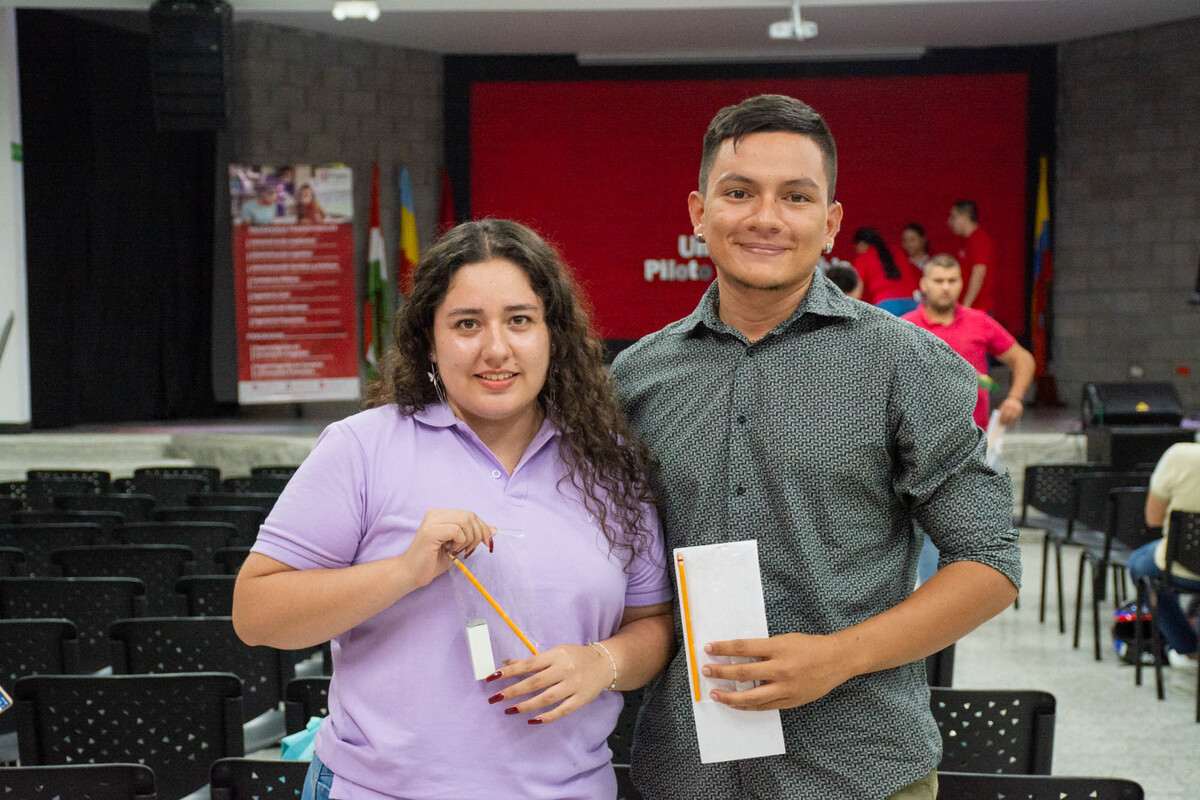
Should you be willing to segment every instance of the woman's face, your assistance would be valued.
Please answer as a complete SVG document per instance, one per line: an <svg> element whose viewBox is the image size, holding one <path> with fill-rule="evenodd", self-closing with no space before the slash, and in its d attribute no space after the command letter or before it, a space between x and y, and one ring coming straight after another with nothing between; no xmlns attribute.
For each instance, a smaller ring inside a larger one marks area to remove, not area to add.
<svg viewBox="0 0 1200 800"><path fill-rule="evenodd" d="M926 248L924 239L915 231L911 229L903 229L901 237L901 244L907 255L912 256L916 256L925 253Z"/></svg>
<svg viewBox="0 0 1200 800"><path fill-rule="evenodd" d="M867 242L861 241L854 244L856 254L864 254L870 249L870 245Z"/></svg>
<svg viewBox="0 0 1200 800"><path fill-rule="evenodd" d="M519 424L538 414L537 399L545 383L549 365L551 340L542 302L533 289L524 271L507 259L500 258L463 266L455 273L445 297L433 316L433 357L441 376L448 402L456 414L479 432L479 425Z"/></svg>
<svg viewBox="0 0 1200 800"><path fill-rule="evenodd" d="M314 197L313 190L309 187L305 186L300 190L299 197L301 203L308 204L312 204Z"/></svg>

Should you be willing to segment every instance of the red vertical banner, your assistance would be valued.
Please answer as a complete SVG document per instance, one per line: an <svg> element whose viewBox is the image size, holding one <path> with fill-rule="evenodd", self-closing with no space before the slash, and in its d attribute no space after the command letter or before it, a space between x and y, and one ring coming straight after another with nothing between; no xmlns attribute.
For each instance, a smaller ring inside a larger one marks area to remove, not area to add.
<svg viewBox="0 0 1200 800"><path fill-rule="evenodd" d="M274 167L230 166L238 355L238 399L243 404L359 399L360 389L356 319L351 169L339 166L326 167L301 165Z"/></svg>

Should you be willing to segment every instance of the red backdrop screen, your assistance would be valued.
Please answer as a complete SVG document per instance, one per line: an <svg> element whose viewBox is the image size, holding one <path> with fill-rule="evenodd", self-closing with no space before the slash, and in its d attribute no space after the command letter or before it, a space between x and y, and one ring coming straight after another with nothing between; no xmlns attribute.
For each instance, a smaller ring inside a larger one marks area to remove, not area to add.
<svg viewBox="0 0 1200 800"><path fill-rule="evenodd" d="M846 209L834 256L853 260L851 237L856 227L873 226L882 232L900 258L900 229L911 220L925 225L934 251L957 252L959 241L945 225L951 203L960 197L978 201L982 225L991 233L999 249L994 315L1015 334L1024 333L1028 75L1021 73L788 79L607 81L501 81L472 83L470 142L472 215L510 217L531 225L558 246L593 300L599 332L608 339L635 339L691 312L709 279L711 263L693 253L685 197L696 187L702 135L715 110L764 91L801 97L826 117L839 149L838 198Z"/></svg>

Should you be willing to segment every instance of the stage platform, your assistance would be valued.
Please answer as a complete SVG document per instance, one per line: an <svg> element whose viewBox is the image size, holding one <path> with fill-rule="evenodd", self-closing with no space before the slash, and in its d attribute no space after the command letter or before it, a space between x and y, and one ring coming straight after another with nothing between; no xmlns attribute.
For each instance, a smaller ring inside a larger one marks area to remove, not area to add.
<svg viewBox="0 0 1200 800"><path fill-rule="evenodd" d="M300 463L311 448L323 427L333 420L307 419L289 420L237 419L152 423L130 423L107 426L91 426L52 432L0 435L0 480L23 480L27 469L40 468L106 469L116 478L129 476L136 467L162 465L195 465L216 466L225 477L247 475L252 466ZM1030 409L1017 427L1006 436L1002 455L1014 483L1014 498L1019 498L1024 466L1033 463L1085 461L1085 445L1077 416L1069 411Z"/></svg>

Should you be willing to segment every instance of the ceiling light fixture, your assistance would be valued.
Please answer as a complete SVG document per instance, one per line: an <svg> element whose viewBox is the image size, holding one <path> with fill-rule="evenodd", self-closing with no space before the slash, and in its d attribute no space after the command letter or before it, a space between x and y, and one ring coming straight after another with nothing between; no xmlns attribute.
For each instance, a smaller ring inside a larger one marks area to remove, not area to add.
<svg viewBox="0 0 1200 800"><path fill-rule="evenodd" d="M333 4L332 15L337 21L344 21L348 19L365 19L372 22L377 21L380 16L380 9L378 3L373 0L339 0Z"/></svg>
<svg viewBox="0 0 1200 800"><path fill-rule="evenodd" d="M768 29L769 37L776 40L793 39L799 41L805 41L815 38L818 34L818 27L816 22L803 20L801 15L800 0L793 0L791 18L771 23Z"/></svg>

